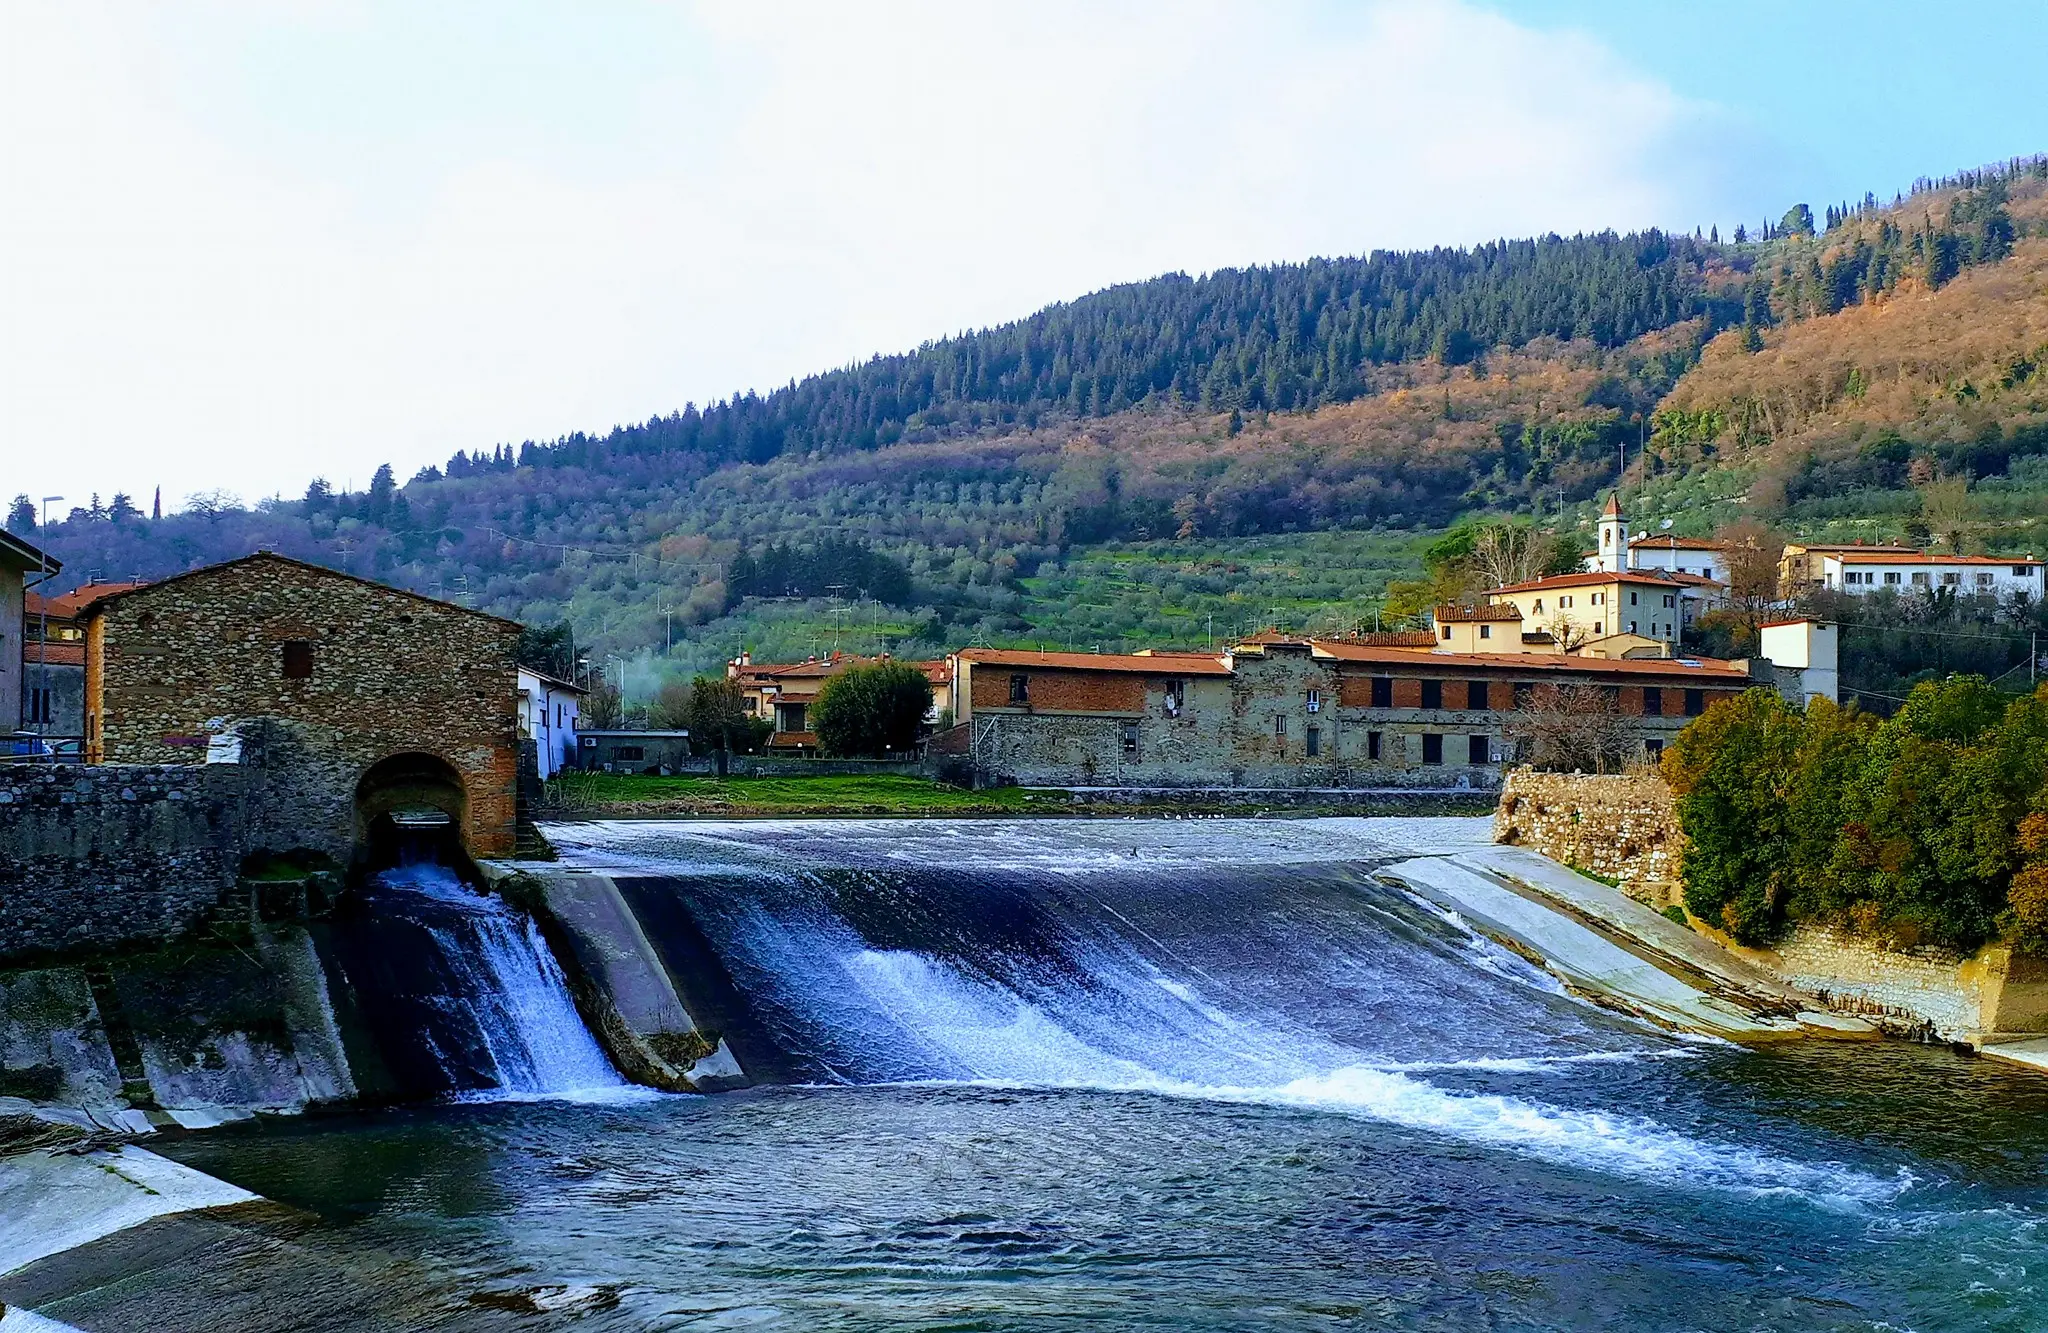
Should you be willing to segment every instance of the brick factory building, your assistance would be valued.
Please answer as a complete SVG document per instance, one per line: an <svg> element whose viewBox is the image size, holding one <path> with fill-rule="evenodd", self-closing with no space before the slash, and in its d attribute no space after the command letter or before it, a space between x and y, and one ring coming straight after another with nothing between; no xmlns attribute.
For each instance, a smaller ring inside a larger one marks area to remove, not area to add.
<svg viewBox="0 0 2048 1333"><path fill-rule="evenodd" d="M1095 654L971 649L954 654L950 698L957 726L934 740L934 751L969 764L978 781L1055 785L1193 787L1490 787L1498 785L1503 764L1538 757L1544 749L1578 743L1617 763L1655 756L1675 733L1715 700L1777 678L1740 663L1684 659L1602 659L1551 653L1475 653L1347 640L1299 639L1271 633L1214 653Z"/></svg>
<svg viewBox="0 0 2048 1333"><path fill-rule="evenodd" d="M276 779L266 796L299 845L344 859L364 847L394 810L425 805L446 812L475 856L506 855L514 848L519 744L515 622L269 553L261 553L100 597L85 608L85 731L88 762L135 764L197 763L237 756L245 745L259 745Z"/></svg>

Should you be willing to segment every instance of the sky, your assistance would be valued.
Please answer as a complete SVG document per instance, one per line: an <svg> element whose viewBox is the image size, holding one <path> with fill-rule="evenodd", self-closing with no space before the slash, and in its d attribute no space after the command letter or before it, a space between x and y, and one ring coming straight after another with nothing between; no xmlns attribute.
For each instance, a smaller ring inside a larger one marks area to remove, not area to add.
<svg viewBox="0 0 2048 1333"><path fill-rule="evenodd" d="M2033 62L2048 45L2048 5L1993 1L1950 12L1886 2L1599 0L915 3L523 3L519 0L185 0L182 4L0 1L0 496L162 495L169 510L197 492L296 496L314 475L359 490L385 461L403 477L456 451L610 427L1007 320L1107 285L1168 272L1584 229L1734 225L1984 162L2048 149L2048 109Z"/></svg>

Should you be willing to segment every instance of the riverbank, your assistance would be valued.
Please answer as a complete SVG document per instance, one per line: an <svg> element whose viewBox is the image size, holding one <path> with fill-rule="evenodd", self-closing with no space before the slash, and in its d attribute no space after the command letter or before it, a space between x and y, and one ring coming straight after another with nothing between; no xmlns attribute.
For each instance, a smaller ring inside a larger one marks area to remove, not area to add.
<svg viewBox="0 0 2048 1333"><path fill-rule="evenodd" d="M668 777L578 772L564 774L546 786L543 819L1052 818L1137 817L1152 815L1284 816L1298 818L1375 813L1478 815L1492 809L1491 792L1417 789L1324 789L1040 787L1011 786L970 790L927 778L896 775L825 775L790 777Z"/></svg>

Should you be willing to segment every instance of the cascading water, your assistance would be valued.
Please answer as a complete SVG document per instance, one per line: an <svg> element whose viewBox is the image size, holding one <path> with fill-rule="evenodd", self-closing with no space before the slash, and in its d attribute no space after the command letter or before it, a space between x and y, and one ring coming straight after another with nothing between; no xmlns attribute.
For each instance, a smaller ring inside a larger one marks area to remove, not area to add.
<svg viewBox="0 0 2048 1333"><path fill-rule="evenodd" d="M626 1087L580 1019L561 970L532 920L495 896L474 891L444 865L421 861L384 870L365 885L346 965L359 1004L371 1015L373 1026L396 1037L382 1043L401 1087L411 1092L479 1099L597 1094Z"/></svg>
<svg viewBox="0 0 2048 1333"><path fill-rule="evenodd" d="M1054 856L996 834L962 861L942 837L873 825L719 834L637 829L588 849L615 873L635 910L755 1079L802 1083L969 1083L1089 1089L1320 1108L1576 1165L1741 1190L1789 1189L1848 1200L1893 1196L1901 1183L1676 1134L1639 1115L1455 1088L1473 1071L1537 1071L1581 1064L1689 1058L1699 1046L1568 997L1546 973L1374 880L1371 842L1311 859L1221 830L1148 829L1145 844L1114 846L1131 833L1066 831Z"/></svg>

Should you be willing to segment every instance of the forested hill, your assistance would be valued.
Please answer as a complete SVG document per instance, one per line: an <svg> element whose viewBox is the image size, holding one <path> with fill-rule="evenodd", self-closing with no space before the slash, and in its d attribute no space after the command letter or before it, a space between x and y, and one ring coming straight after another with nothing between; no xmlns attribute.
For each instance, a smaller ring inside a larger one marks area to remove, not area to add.
<svg viewBox="0 0 2048 1333"><path fill-rule="evenodd" d="M751 393L596 436L582 434L518 449L520 465L594 467L619 458L690 454L714 463L763 462L785 452L865 450L965 428L1036 426L1050 416L1101 417L1159 403L1207 412L1301 410L1351 400L1371 391L1371 367L1429 357L1460 365L1489 347L1520 347L1535 339L1582 340L1607 349L1703 314L1719 324L1741 319L1743 292L1725 289L1717 300L1706 277L1719 247L1653 232L1528 240L1221 271L1196 279L1179 273L1108 289L1020 320L802 380L764 396Z"/></svg>
<svg viewBox="0 0 2048 1333"><path fill-rule="evenodd" d="M139 513L118 479L38 537L67 564L65 579L153 577L266 547L537 623L567 617L594 647L696 666L745 644L770 657L833 645L929 652L968 642L1183 644L1258 618L1371 620L1376 594L1422 534L1476 510L1576 523L1628 448L1636 514L1693 530L1745 505L1794 522L1853 487L1899 487L1922 472L1993 474L2048 447L2048 159L2025 159L1928 183L1890 204L1796 205L1776 221L1729 235L1595 234L1161 277L1088 295L1009 324L608 432L466 451L403 482L386 468L354 495L314 479L302 495L245 506L230 496L195 496L161 520ZM35 514L24 500L7 525L31 531ZM1860 505L1918 505L1892 492Z"/></svg>

